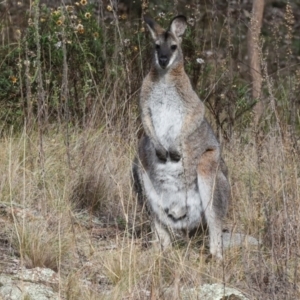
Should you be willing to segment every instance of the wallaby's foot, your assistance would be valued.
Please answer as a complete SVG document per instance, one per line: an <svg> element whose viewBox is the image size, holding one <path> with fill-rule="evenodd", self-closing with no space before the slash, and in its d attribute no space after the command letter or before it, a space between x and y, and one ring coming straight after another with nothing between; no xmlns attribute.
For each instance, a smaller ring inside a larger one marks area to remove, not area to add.
<svg viewBox="0 0 300 300"><path fill-rule="evenodd" d="M154 220L153 224L152 222L152 229L154 233L154 241L159 241L159 242L161 249L161 250L165 251L167 249L171 247L172 243L170 234L166 228L157 220Z"/></svg>
<svg viewBox="0 0 300 300"><path fill-rule="evenodd" d="M210 223L210 229L209 227L210 234L209 232L210 238L210 253L216 258L220 260L224 259L223 258L222 251L222 231L220 223L218 220L214 220L214 224Z"/></svg>
<svg viewBox="0 0 300 300"><path fill-rule="evenodd" d="M210 253L205 260L205 262L208 262L212 260L215 261L221 261L223 260L222 245L219 244L214 241L213 242L210 235Z"/></svg>
<svg viewBox="0 0 300 300"><path fill-rule="evenodd" d="M210 252L211 255L215 258L219 260L222 260L223 258L222 252L221 249L211 249Z"/></svg>

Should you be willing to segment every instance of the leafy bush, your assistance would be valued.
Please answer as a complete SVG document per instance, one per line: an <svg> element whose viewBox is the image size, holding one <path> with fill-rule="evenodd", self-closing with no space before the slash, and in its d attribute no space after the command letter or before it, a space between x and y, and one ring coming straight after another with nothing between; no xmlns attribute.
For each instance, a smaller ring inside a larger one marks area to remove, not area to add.
<svg viewBox="0 0 300 300"><path fill-rule="evenodd" d="M0 66L0 103L3 108L1 118L11 124L16 124L16 114L24 118L40 113L44 122L65 121L85 125L92 119L97 119L98 123L107 123L107 117L112 122L121 116L125 117L130 101L137 91L141 77L139 69L140 65L139 45L145 37L137 23L135 27L126 23L126 16L117 17L113 12L113 8L108 6L105 12L106 16L99 23L94 13L94 6L83 0L73 6L62 6L55 9L51 9L44 5L40 7L35 5L32 12L28 15L28 26L18 41L0 49L1 55L6 57ZM21 117L18 124L23 124Z"/></svg>
<svg viewBox="0 0 300 300"><path fill-rule="evenodd" d="M53 123L78 125L82 127L99 125L124 131L131 126L137 127L137 109L139 90L152 58L152 48L141 20L143 14L149 14L165 28L178 11L188 16L189 27L183 40L183 48L185 56L185 67L197 92L206 105L218 129L228 140L234 129L241 133L252 122L251 110L256 101L251 96L247 62L244 58L247 54L247 24L250 14L241 13L241 9L251 9L245 4L227 6L218 1L212 6L193 5L193 1L176 3L177 9L169 2L162 4L155 1L138 3L131 2L134 13L120 12L116 1L112 1L114 6L101 4L100 8L86 0L82 0L71 5L51 8L36 1L30 12L26 15L27 25L23 32L16 30L14 42L2 43L0 54L3 59L0 65L0 118L8 128L12 125L17 128L26 121L27 125ZM284 85L275 89L277 110L288 122L298 129L298 121L295 106L298 102L291 93L284 93L286 87L290 90L297 89L297 58L293 52L297 53L292 25L296 22L291 17L286 20L280 15L269 15L268 11L262 33L264 39L258 43L266 66L263 76L269 80L268 70L272 70L272 80L279 79ZM268 87L265 80L263 96L267 107L270 108ZM283 60L289 65L280 70ZM274 53L268 48L275 48ZM269 124L263 128L271 128ZM285 80L287 75L291 80ZM266 114L273 114L272 110Z"/></svg>

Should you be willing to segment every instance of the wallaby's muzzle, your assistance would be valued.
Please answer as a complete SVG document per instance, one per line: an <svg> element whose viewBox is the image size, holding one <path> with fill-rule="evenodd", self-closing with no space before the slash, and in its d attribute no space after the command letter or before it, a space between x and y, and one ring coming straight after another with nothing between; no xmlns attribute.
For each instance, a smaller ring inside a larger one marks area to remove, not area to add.
<svg viewBox="0 0 300 300"><path fill-rule="evenodd" d="M169 62L169 58L168 60L167 56L162 56L160 57L159 58L159 64L163 69L166 68Z"/></svg>

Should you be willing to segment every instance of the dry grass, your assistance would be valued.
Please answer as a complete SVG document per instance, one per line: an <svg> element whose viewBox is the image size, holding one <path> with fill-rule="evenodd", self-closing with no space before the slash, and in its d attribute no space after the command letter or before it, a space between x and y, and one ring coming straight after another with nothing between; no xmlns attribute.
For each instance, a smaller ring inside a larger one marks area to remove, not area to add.
<svg viewBox="0 0 300 300"><path fill-rule="evenodd" d="M23 264L28 267L43 266L59 271L62 283L60 291L70 299L150 299L176 299L182 288L194 287L206 283L220 282L239 289L252 299L277 299L298 297L298 259L299 237L298 228L300 213L298 184L299 180L298 171L300 166L288 136L283 140L275 132L270 132L263 140L261 158L258 159L254 138L248 133L224 146L224 156L229 168L232 191L232 202L226 225L228 230L250 234L261 241L259 248L248 246L226 250L224 262L206 261L207 250L195 242L175 247L167 253L160 253L153 247L144 248L146 236L135 237L132 229L141 222L140 211L132 194L130 174L134 151L135 138L126 139L103 131L71 132L69 150L65 144L63 135L51 133L44 136L44 166L40 162L37 136L7 136L0 143L1 204L1 219L5 221L2 229L11 242L12 249L18 253Z"/></svg>

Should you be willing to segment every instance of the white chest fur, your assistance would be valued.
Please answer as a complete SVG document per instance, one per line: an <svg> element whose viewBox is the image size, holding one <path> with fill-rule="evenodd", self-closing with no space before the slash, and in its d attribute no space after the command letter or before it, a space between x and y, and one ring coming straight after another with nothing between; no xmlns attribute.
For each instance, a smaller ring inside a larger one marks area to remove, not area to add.
<svg viewBox="0 0 300 300"><path fill-rule="evenodd" d="M152 208L157 217L162 223L175 229L191 228L195 228L201 220L202 209L199 192L197 188L196 180L189 188L185 184L183 163L181 159L179 162L168 161L165 163L159 163L152 166L151 173L144 172L143 179L146 194ZM165 149L169 150L170 146L180 151L181 135L185 111L183 102L174 85L159 81L152 89L149 101L149 107L156 136ZM169 217L170 214L178 220L175 221Z"/></svg>
<svg viewBox="0 0 300 300"><path fill-rule="evenodd" d="M177 142L178 143L183 122L184 112L182 102L180 97L174 85L167 84L163 82L160 82L155 85L153 90L151 94L149 103L152 119L153 124L156 135L162 145L167 149L173 145Z"/></svg>

